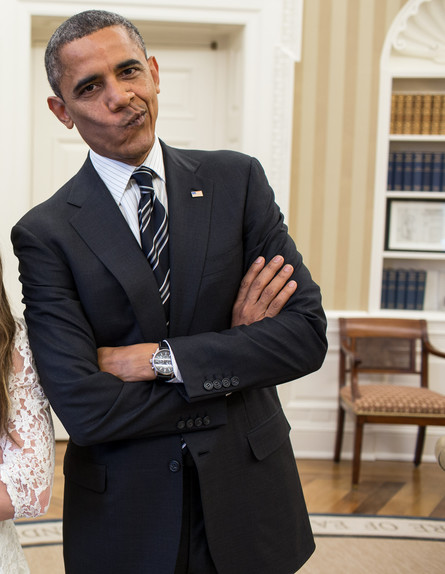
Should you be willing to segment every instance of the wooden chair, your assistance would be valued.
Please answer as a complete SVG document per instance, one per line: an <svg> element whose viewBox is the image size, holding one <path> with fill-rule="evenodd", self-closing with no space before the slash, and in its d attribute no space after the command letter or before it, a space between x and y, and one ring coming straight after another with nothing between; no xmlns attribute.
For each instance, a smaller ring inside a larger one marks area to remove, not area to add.
<svg viewBox="0 0 445 574"><path fill-rule="evenodd" d="M361 451L364 425L369 423L376 424L413 424L418 426L417 442L415 451L414 464L419 465L421 461L427 425L445 425L445 396L428 389L428 359L430 354L445 358L445 354L432 346L428 339L426 321L421 320L378 318L340 318L339 406L334 461L339 462L341 453L345 414L348 410L355 418L355 431L352 472L352 484L357 485L359 481ZM406 375L416 375L415 386L411 386L412 378ZM396 379L403 377L403 385L396 384Z"/></svg>

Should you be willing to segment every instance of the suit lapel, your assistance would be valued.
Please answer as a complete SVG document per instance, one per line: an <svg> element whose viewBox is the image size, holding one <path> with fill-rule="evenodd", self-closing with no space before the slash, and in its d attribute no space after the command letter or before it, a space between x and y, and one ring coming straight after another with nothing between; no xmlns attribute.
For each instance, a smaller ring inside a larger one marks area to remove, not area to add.
<svg viewBox="0 0 445 574"><path fill-rule="evenodd" d="M154 275L139 246L114 200L103 182L93 167L88 158L74 182L68 201L80 208L69 221L89 247L119 282L125 291L139 323L146 341L151 341L153 332L167 335L163 309Z"/></svg>
<svg viewBox="0 0 445 574"><path fill-rule="evenodd" d="M169 249L171 278L170 336L186 335L193 316L198 294L206 255L210 226L210 215L212 206L213 190L213 181L202 178L196 173L200 164L179 150L171 148L162 143L165 167L169 210ZM201 191L203 194L192 194L193 191Z"/></svg>
<svg viewBox="0 0 445 574"><path fill-rule="evenodd" d="M69 221L90 248L123 287L141 327L145 340L151 340L152 332L167 334L162 305L153 273L119 209L108 190L88 159L74 180L68 201L81 208ZM178 150L165 145L161 141L164 155L169 211L169 251L171 274L170 336L185 335L191 322L196 304L203 271L209 235L213 194L213 182L196 174L200 164ZM202 191L202 196L193 196L192 191Z"/></svg>

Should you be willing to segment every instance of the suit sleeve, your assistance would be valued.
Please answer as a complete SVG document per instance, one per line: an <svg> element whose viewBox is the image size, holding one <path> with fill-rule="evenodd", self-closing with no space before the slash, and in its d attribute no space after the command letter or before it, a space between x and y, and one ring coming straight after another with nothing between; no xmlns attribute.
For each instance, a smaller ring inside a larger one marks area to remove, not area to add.
<svg viewBox="0 0 445 574"><path fill-rule="evenodd" d="M177 421L188 412L185 408L186 402L173 386L156 382L125 383L113 375L100 371L97 362L97 340L94 326L86 317L78 287L67 259L67 250L54 240L50 220L32 214L13 228L12 237L15 252L18 258L29 338L42 386L54 410L74 442L80 446L85 446L112 441L172 434L178 434ZM224 400L213 402L211 428L227 422ZM91 276L89 283L92 292L99 291L98 280ZM208 411L202 412L199 405L194 410L195 416L204 416ZM110 305L109 313L116 312Z"/></svg>
<svg viewBox="0 0 445 574"><path fill-rule="evenodd" d="M169 339L182 375L186 391L190 400L198 400L234 392L281 384L307 375L320 367L327 351L326 320L322 307L320 290L313 280L284 223L283 216L274 200L274 196L261 166L257 160L251 159L244 210L242 237L244 248L243 269L244 273L259 254L268 260L280 253L287 263L294 265L293 277L298 285L296 292L279 315L274 318L267 318L253 324L219 331ZM201 296L196 313L211 313L209 309L205 310L206 296ZM228 266L227 276L232 272Z"/></svg>

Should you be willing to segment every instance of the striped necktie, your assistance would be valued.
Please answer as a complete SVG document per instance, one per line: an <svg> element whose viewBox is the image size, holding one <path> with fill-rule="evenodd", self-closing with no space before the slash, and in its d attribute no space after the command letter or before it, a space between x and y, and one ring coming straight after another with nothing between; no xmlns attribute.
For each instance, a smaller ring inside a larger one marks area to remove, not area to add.
<svg viewBox="0 0 445 574"><path fill-rule="evenodd" d="M168 217L163 205L155 196L153 184L153 176L154 172L145 166L141 166L134 171L132 176L140 188L141 193L141 197L138 208L138 216L142 249L153 270L158 285L168 324L169 314L170 280L170 273L168 255Z"/></svg>

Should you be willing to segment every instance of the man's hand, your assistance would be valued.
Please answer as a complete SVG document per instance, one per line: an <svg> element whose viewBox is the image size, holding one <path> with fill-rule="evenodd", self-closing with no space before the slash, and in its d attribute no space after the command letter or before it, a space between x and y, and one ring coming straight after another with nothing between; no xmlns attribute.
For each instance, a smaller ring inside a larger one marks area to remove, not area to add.
<svg viewBox="0 0 445 574"><path fill-rule="evenodd" d="M99 367L101 371L111 373L126 382L133 382L140 381L155 380L156 376L151 366L150 361L152 355L158 347L158 343L142 343L133 345L116 347L102 347L97 349Z"/></svg>
<svg viewBox="0 0 445 574"><path fill-rule="evenodd" d="M249 325L266 317L274 317L279 313L297 288L297 283L293 280L289 280L293 272L293 266L285 264L283 256L275 256L266 266L264 257L260 257L255 260L242 280L237 297L232 310L232 327L243 325Z"/></svg>

